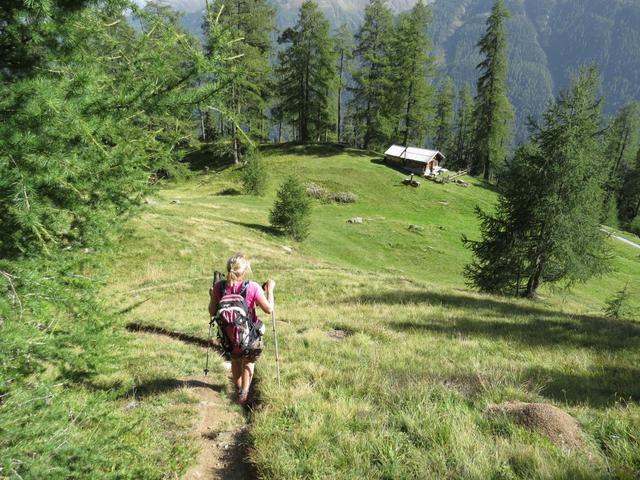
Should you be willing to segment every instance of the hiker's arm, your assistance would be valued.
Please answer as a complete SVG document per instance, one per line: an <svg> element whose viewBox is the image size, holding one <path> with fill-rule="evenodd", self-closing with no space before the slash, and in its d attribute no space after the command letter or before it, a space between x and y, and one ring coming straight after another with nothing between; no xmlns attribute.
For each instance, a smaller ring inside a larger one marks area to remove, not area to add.
<svg viewBox="0 0 640 480"><path fill-rule="evenodd" d="M264 286L265 295L261 296L260 297L257 302L261 309L266 313L271 314L273 310L274 298L275 280L269 279Z"/></svg>

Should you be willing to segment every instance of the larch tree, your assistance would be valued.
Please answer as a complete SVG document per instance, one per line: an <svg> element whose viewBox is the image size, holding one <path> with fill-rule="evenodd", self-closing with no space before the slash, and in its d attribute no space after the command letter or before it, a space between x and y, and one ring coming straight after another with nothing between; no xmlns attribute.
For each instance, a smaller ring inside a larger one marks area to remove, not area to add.
<svg viewBox="0 0 640 480"><path fill-rule="evenodd" d="M640 143L640 104L636 102L631 102L624 106L612 122L607 133L607 159L609 160L608 173L605 185L605 193L603 209L603 221L613 226L617 224L619 209L619 205L626 203L624 196L625 192L623 188L627 177L633 172L634 166Z"/></svg>
<svg viewBox="0 0 640 480"><path fill-rule="evenodd" d="M389 75L391 79L391 87L389 91L389 111L394 124L394 134L392 140L399 141L404 145L414 144L423 147L430 124L433 120L433 89L431 82L434 75L434 62L431 53L431 41L427 33L427 28L431 21L431 10L423 1L419 0L411 11L400 15L392 43Z"/></svg>
<svg viewBox="0 0 640 480"><path fill-rule="evenodd" d="M440 87L437 95L435 131L434 145L436 149L442 152L446 156L451 155L453 151L454 139L454 115L455 91L453 83L451 79L447 78Z"/></svg>
<svg viewBox="0 0 640 480"><path fill-rule="evenodd" d="M393 130L393 120L389 114L389 91L391 86L390 69L390 56L394 31L391 11L384 0L371 0L365 8L365 18L356 36L356 48L354 52L357 66L353 74L354 84L351 90L352 100L353 123L359 128L359 143L366 149L386 144Z"/></svg>
<svg viewBox="0 0 640 480"><path fill-rule="evenodd" d="M470 169L471 157L472 159L471 150L473 142L473 136L475 129L473 119L474 102L469 84L465 82L458 95L458 104L456 116L455 136L454 141L453 150L448 158L447 164L458 169Z"/></svg>
<svg viewBox="0 0 640 480"><path fill-rule="evenodd" d="M278 41L287 47L280 52L277 72L280 80L279 85L280 105L282 112L295 122L297 129L297 140L302 143L325 139L328 131L333 129L333 105L331 101L334 96L336 80L335 50L330 33L329 23L314 0L305 0L301 6L298 20L295 26L284 31Z"/></svg>
<svg viewBox="0 0 640 480"><path fill-rule="evenodd" d="M347 88L350 82L354 47L353 42L353 33L347 24L342 24L335 33L334 40L337 57L337 73L338 77L337 88L337 110L336 133L337 141L340 142L342 137L342 120L344 116L342 107L344 102L343 95Z"/></svg>
<svg viewBox="0 0 640 480"><path fill-rule="evenodd" d="M270 95L270 58L272 51L272 34L275 30L275 11L267 0L218 0L207 7L208 24L216 20L231 35L232 40L227 47L229 57L234 59L224 77L223 104L222 109L223 134L229 131L231 142L231 150L235 163L239 163L249 138L263 140L267 138L265 123L267 105Z"/></svg>
<svg viewBox="0 0 640 480"><path fill-rule="evenodd" d="M484 58L477 67L481 71L477 83L477 95L475 99L474 121L476 129L474 137L472 173L477 174L482 174L486 180L491 180L504 164L513 138L513 122L514 114L507 93L508 66L507 47L507 32L505 24L510 15L504 4L504 0L496 0L488 19L486 32L477 45Z"/></svg>
<svg viewBox="0 0 640 480"><path fill-rule="evenodd" d="M601 125L600 102L596 97L599 83L596 69L587 69L573 80L570 90L561 92L555 103L544 113L541 125L537 127L528 143L519 148L512 163L498 182L501 191L498 205L494 214L488 214L478 210L482 236L480 241L463 240L473 253L473 262L466 267L465 274L468 281L483 291L535 297L542 281L573 283L585 280L608 269L604 244L605 236L600 229L600 217L603 195L602 186L604 178L600 168L603 158L603 148L600 133Z"/></svg>

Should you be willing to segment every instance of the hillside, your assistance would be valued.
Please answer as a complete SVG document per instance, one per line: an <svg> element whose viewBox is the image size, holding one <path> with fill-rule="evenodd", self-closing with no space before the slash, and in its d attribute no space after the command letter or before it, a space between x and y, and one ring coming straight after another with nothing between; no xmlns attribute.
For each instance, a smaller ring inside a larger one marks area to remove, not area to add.
<svg viewBox="0 0 640 480"><path fill-rule="evenodd" d="M276 300L283 386L276 385L272 335L267 336L268 348L258 365L258 402L249 418L247 448L261 478L561 478L633 478L640 463L638 391L639 331L637 323L607 321L600 314L604 301L627 282L633 291L640 291L640 261L634 248L609 240L617 271L572 291L545 292L539 303L479 295L465 287L460 272L469 256L459 241L461 232L476 236L477 228L472 212L476 204L490 209L496 194L474 179L472 188L426 183L417 190L399 185L404 175L380 163L377 157L360 151L320 146L266 148L265 157L272 180L265 199L238 195L238 170L210 164L210 171L187 182L165 186L129 225L117 262L104 291L122 326L136 324L151 328L133 328L120 371L101 375L93 385L140 388L137 407L125 414L138 422L135 430L164 439L153 452L154 458L173 458L166 471L181 473L196 456L195 406L184 379L220 392L215 408L220 416L208 434L216 446L239 426L236 407L230 405L222 360L214 356L211 376L201 377L205 354L200 340L206 335L207 290L213 269L221 270L228 255L242 249L253 261L253 277L261 281L269 275L277 280ZM314 204L312 235L301 245L273 234L267 220L278 182L290 172L335 191L351 191L359 197L353 205ZM576 416L585 434L580 448L563 449L505 418L486 415L487 405L507 400L549 402ZM223 479L233 465L222 462L215 471ZM139 452L146 440L131 439L129 448ZM345 223L352 216L364 217L361 225ZM201 166L206 152L190 159Z"/></svg>

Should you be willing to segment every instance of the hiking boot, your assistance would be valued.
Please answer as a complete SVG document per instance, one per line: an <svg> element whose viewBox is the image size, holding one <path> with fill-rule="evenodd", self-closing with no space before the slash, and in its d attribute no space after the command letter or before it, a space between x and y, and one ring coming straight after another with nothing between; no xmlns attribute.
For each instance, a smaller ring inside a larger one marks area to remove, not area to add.
<svg viewBox="0 0 640 480"><path fill-rule="evenodd" d="M246 405L248 400L248 391L240 391L238 394L238 403L241 405Z"/></svg>

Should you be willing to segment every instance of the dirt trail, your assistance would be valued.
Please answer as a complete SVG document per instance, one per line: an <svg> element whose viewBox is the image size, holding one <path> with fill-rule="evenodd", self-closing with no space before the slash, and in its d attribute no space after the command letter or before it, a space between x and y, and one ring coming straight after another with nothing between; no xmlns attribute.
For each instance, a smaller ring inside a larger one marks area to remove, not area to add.
<svg viewBox="0 0 640 480"><path fill-rule="evenodd" d="M199 401L197 406L199 419L194 429L200 444L200 451L196 464L192 466L182 479L187 480L252 480L257 477L254 469L247 459L247 443L248 425L246 416L239 411L232 409L231 404L236 400L224 394L224 389L221 385L212 383L212 376L193 376L174 380L172 384L186 389ZM132 332L151 334L167 341L177 340L202 347L211 345L214 349L218 349L217 345L201 338L155 326L132 322L126 325L126 329ZM252 397L256 397L255 378L252 387ZM225 369L230 370L230 364L226 364ZM231 377L226 379L231 383Z"/></svg>
<svg viewBox="0 0 640 480"><path fill-rule="evenodd" d="M244 417L240 412L230 411L229 406L230 399L211 388L204 386L189 387L189 391L198 399L199 421L195 429L200 439L200 452L197 462L184 476L185 480L215 479L234 480L249 480L255 478L255 473L252 467L246 460L246 453L247 449L246 440L248 426ZM206 383L210 378L201 376L184 380Z"/></svg>

